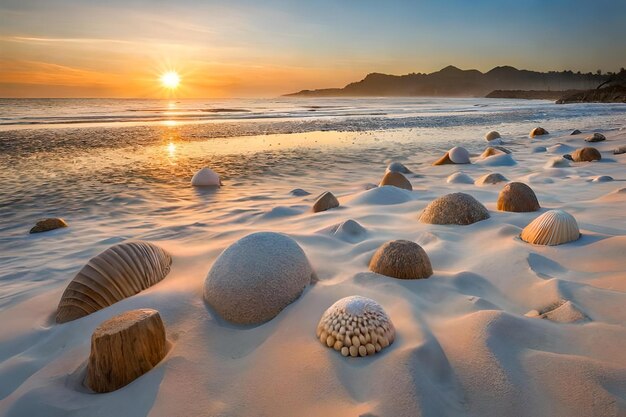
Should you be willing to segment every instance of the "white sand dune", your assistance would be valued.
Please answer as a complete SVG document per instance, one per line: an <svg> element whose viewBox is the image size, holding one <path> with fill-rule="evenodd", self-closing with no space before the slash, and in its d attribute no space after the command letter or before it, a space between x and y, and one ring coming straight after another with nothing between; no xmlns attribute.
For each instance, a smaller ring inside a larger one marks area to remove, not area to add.
<svg viewBox="0 0 626 417"><path fill-rule="evenodd" d="M543 169L550 157L584 145L584 137L569 137L567 129L540 139L549 153L532 153L527 126L506 136L513 155L499 155L462 168L473 179L490 172L493 165L509 180L526 182L535 190L542 210L528 213L498 212L495 203L504 183L482 187L445 180L459 167L430 165L450 144L401 159L419 176L406 176L415 188L412 192L389 186L364 190L360 184L378 182L387 164L346 169L328 167L328 173L308 172L242 187L232 178L213 194L193 193L190 204L179 200L163 201L164 212L140 219L149 225L134 235L103 234L91 217L70 219L70 228L19 239L16 248L33 258L31 268L55 273L56 280L29 285L6 284L0 297L0 415L5 416L447 416L626 416L626 185L626 155L609 155L613 148L626 144L626 131L606 131L607 141L594 144L609 162L572 163L570 168ZM201 295L208 270L222 250L241 237L256 231L282 232L294 238L305 251L319 279L271 321L254 327L229 325L206 306ZM53 322L53 314L65 285L88 259L104 247L129 237L146 239L164 247L174 256L171 272L163 281L132 297L83 318L60 325ZM92 394L82 385L92 332L99 323L125 310L144 307L160 310L171 346L165 360L126 387L109 394ZM323 312L338 299L353 295L365 296L379 302L396 326L396 341L376 356L347 359L318 341L314 331ZM399 280L367 272L371 255L384 241L402 238L420 243L429 256L435 273L426 280ZM435 198L458 190L473 196L489 209L491 218L466 226L435 225L418 222L421 211ZM529 245L517 237L524 227L547 209L562 209L576 217L583 236L577 241L554 247ZM589 319L569 324L524 316L529 310L545 308L562 300L571 300ZM340 207L319 213L310 212L316 195L331 190L340 200ZM614 182L590 182L599 175L612 175ZM310 193L288 193L298 186ZM475 152L485 145L478 136Z"/></svg>

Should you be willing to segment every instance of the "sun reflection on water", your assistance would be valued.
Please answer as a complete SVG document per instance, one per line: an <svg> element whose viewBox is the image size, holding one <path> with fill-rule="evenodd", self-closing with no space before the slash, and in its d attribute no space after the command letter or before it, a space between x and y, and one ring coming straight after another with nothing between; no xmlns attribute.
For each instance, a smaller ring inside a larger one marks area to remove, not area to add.
<svg viewBox="0 0 626 417"><path fill-rule="evenodd" d="M171 158L175 157L176 151L176 145L172 142L170 142L166 147L169 157Z"/></svg>

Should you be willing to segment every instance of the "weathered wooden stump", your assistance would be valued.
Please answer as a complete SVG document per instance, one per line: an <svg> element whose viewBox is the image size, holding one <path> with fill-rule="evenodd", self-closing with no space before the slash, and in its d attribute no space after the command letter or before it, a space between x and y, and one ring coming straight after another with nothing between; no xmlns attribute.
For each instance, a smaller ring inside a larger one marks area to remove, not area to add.
<svg viewBox="0 0 626 417"><path fill-rule="evenodd" d="M91 348L85 384L95 392L104 393L116 390L128 384L153 368L166 355L166 340L164 326L158 311L151 309L139 309L122 313L102 323L95 329L91 339Z"/></svg>

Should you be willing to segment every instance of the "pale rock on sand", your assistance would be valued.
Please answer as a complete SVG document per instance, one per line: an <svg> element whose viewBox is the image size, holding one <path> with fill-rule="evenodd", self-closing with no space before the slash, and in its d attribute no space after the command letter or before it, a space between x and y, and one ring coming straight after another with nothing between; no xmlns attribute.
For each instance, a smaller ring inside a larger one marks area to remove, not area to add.
<svg viewBox="0 0 626 417"><path fill-rule="evenodd" d="M365 297L357 296L351 296L339 300L324 312L317 326L316 335L322 344L340 352L343 356L360 357L371 356L392 344L395 338L395 327L381 306L373 300Z"/></svg>
<svg viewBox="0 0 626 417"><path fill-rule="evenodd" d="M468 175L462 172L455 172L448 177L446 181L447 183L464 184L473 184L474 180Z"/></svg>
<svg viewBox="0 0 626 417"><path fill-rule="evenodd" d="M572 155L572 160L576 162L588 162L597 161L601 160L601 155L599 151L595 148L591 147L586 147L575 150Z"/></svg>
<svg viewBox="0 0 626 417"><path fill-rule="evenodd" d="M540 206L534 191L526 184L519 182L511 182L504 187L499 194L497 202L497 209L501 211L516 212L531 212L539 210Z"/></svg>
<svg viewBox="0 0 626 417"><path fill-rule="evenodd" d="M424 223L448 225L446 224L467 225L490 218L488 210L472 196L464 193L452 193L440 197L433 201L425 208L420 217L419 220Z"/></svg>
<svg viewBox="0 0 626 417"><path fill-rule="evenodd" d="M520 238L524 241L532 244L553 246L562 244L577 240L580 236L580 232L575 218L568 213L562 210L551 210L544 213L535 219L521 231Z"/></svg>
<svg viewBox="0 0 626 417"><path fill-rule="evenodd" d="M167 351L165 329L158 311L151 309L140 309L125 312L107 320L99 325L94 331L91 338L91 351L87 367L87 375L85 384L94 391L100 393L105 393L117 390L149 371L163 359Z"/></svg>
<svg viewBox="0 0 626 417"><path fill-rule="evenodd" d="M540 136L549 134L549 132L543 128L541 127L537 127L533 129L530 131L529 136L531 138L537 137L535 136Z"/></svg>
<svg viewBox="0 0 626 417"><path fill-rule="evenodd" d="M191 183L192 186L197 186L201 187L208 186L218 187L222 185L222 183L218 174L209 168L205 167L196 172L192 178Z"/></svg>
<svg viewBox="0 0 626 417"><path fill-rule="evenodd" d="M602 134L596 132L591 135L586 137L585 140L587 142L596 142L605 141L606 139L606 137Z"/></svg>
<svg viewBox="0 0 626 417"><path fill-rule="evenodd" d="M411 194L409 191L393 186L383 186L381 187L377 187L360 193L353 197L350 201L352 204L377 205L388 205L401 204L412 200Z"/></svg>
<svg viewBox="0 0 626 417"><path fill-rule="evenodd" d="M489 142L494 140L497 139L501 138L501 136L499 132L495 131L490 131L485 134L485 140Z"/></svg>
<svg viewBox="0 0 626 417"><path fill-rule="evenodd" d="M589 320L587 316L569 300L560 300L559 302L546 308L541 311L532 310L525 314L528 317L545 319L560 323L572 323Z"/></svg>
<svg viewBox="0 0 626 417"><path fill-rule="evenodd" d="M410 171L406 166L399 162L391 162L387 167L386 171L389 172L397 172L403 174L407 174L411 173L411 169Z"/></svg>
<svg viewBox="0 0 626 417"><path fill-rule="evenodd" d="M325 192L318 197L313 206L312 211L316 213L328 210L339 206L339 202L335 196L330 192Z"/></svg>
<svg viewBox="0 0 626 417"><path fill-rule="evenodd" d="M482 176L475 181L475 184L480 186L485 185L492 184L496 184L500 182L508 181L508 179L501 174L497 173L490 173Z"/></svg>
<svg viewBox="0 0 626 417"><path fill-rule="evenodd" d="M604 175L602 176L598 176L593 179L592 182L598 183L602 183L612 181L614 180L613 177Z"/></svg>
<svg viewBox="0 0 626 417"><path fill-rule="evenodd" d="M392 172L390 171L385 174L378 186L386 186L384 185L392 186L400 188L407 190L412 191L412 186L410 182L402 173L396 172Z"/></svg>
<svg viewBox="0 0 626 417"><path fill-rule="evenodd" d="M290 191L290 195L295 196L307 196L311 194L305 190L298 188L297 188Z"/></svg>
<svg viewBox="0 0 626 417"><path fill-rule="evenodd" d="M294 240L286 235L269 232L261 232L248 235L232 244L221 253L209 271L204 284L204 300L224 319L235 324L261 324L274 318L288 305L298 298L314 277L314 272L304 252Z"/></svg>
<svg viewBox="0 0 626 417"><path fill-rule="evenodd" d="M571 166L570 160L567 159L561 156L557 157L554 157L549 160L544 164L544 168L548 169L553 168L566 168Z"/></svg>
<svg viewBox="0 0 626 417"><path fill-rule="evenodd" d="M348 220L321 230L321 232L329 234L341 240L353 243L363 240L367 234L367 230L360 224L354 220L348 218Z"/></svg>
<svg viewBox="0 0 626 417"><path fill-rule="evenodd" d="M63 323L80 318L134 295L161 281L169 273L172 260L170 254L158 246L148 242L134 241L115 245L89 260L68 285L65 290L58 305L56 316L57 323Z"/></svg>
<svg viewBox="0 0 626 417"><path fill-rule="evenodd" d="M431 263L428 256L422 247L415 242L404 240L389 241L380 246L371 259L369 265L369 269L374 272L383 275L400 279L421 279L430 277L433 273Z"/></svg>
<svg viewBox="0 0 626 417"><path fill-rule="evenodd" d="M54 230L60 228L65 228L69 225L61 218L46 218L41 220L40 220L31 228L29 233L33 234L34 233L39 233Z"/></svg>
<svg viewBox="0 0 626 417"><path fill-rule="evenodd" d="M456 146L451 149L442 157L440 159L433 163L433 165L456 164L471 164L469 152L465 148Z"/></svg>

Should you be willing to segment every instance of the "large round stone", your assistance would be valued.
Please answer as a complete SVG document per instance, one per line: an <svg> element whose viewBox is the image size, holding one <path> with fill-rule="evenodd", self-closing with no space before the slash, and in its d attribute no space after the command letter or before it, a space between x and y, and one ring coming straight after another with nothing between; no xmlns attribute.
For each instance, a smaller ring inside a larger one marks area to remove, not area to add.
<svg viewBox="0 0 626 417"><path fill-rule="evenodd" d="M417 279L428 278L434 273L428 256L422 247L415 242L404 240L395 240L386 242L376 251L371 260L369 266L370 270L379 274L401 279Z"/></svg>
<svg viewBox="0 0 626 417"><path fill-rule="evenodd" d="M576 162L586 162L597 161L601 160L601 154L596 148L592 147L584 147L574 151L572 155L572 159Z"/></svg>
<svg viewBox="0 0 626 417"><path fill-rule="evenodd" d="M313 270L304 252L294 240L285 235L269 232L260 232L246 236L225 249L213 265L206 278L204 286L204 299L221 317L230 322L238 324L259 324L270 320L280 313L284 308L299 297L314 275Z"/></svg>
<svg viewBox="0 0 626 417"><path fill-rule="evenodd" d="M519 182L511 182L504 187L498 196L497 205L497 209L501 211L516 212L531 212L539 210L540 206L534 191L526 184Z"/></svg>

